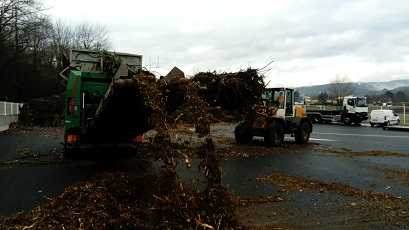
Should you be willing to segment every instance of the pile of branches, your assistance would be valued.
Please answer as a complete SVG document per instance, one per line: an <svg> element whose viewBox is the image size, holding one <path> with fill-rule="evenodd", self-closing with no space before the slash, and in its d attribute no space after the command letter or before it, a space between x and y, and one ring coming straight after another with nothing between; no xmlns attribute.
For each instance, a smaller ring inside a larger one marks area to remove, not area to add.
<svg viewBox="0 0 409 230"><path fill-rule="evenodd" d="M259 70L257 69L248 68L248 69L233 73L225 73L219 74L215 72L199 72L192 77L192 80L200 85L201 89L200 94L203 99L208 102L210 106L219 106L224 109L238 111L248 110L254 104L258 101L265 89L266 85L264 81L264 76L259 74Z"/></svg>
<svg viewBox="0 0 409 230"><path fill-rule="evenodd" d="M184 118L189 119L191 123L196 125L196 132L202 136L210 135L210 129L202 126L210 126L208 115L206 112L207 105L204 103L199 94L199 85L189 79L183 78L173 78L169 80L157 80L154 75L143 73L139 73L133 80L140 103L136 105L143 116L140 120L160 133L165 133L169 128L169 124L176 124ZM183 112L188 111L188 113Z"/></svg>
<svg viewBox="0 0 409 230"><path fill-rule="evenodd" d="M120 172L97 174L93 179L87 182L79 182L69 187L59 196L53 199L45 205L39 206L30 212L20 212L12 217L0 218L0 225L4 229L125 229L207 229L213 228L222 229L237 229L239 225L236 218L234 201L230 199L227 189L218 185L208 187L202 191L193 190L176 181L170 185L164 186L161 178L154 175L139 175Z"/></svg>

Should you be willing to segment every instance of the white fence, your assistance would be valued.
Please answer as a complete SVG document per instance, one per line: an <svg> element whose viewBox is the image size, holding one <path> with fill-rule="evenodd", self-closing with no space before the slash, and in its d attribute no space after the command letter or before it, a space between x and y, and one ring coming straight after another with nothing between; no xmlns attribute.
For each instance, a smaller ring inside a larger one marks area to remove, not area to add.
<svg viewBox="0 0 409 230"><path fill-rule="evenodd" d="M20 110L23 105L22 103L18 103L10 102L0 101L0 131L3 131L8 129L9 128L9 124L13 122L17 122L18 120L18 115L20 114Z"/></svg>

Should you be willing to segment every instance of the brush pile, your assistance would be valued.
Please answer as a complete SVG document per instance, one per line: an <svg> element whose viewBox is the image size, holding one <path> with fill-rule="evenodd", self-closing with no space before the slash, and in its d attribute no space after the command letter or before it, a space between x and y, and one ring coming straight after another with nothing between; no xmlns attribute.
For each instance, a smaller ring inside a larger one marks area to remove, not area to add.
<svg viewBox="0 0 409 230"><path fill-rule="evenodd" d="M249 109L254 104L258 101L265 89L264 76L259 74L257 69L248 68L247 70L233 73L225 73L219 74L215 72L199 72L192 77L192 81L197 82L201 87L200 95L203 99L208 102L211 107L218 106L224 109L230 110L241 111Z"/></svg>
<svg viewBox="0 0 409 230"><path fill-rule="evenodd" d="M236 219L234 202L230 199L226 188L220 185L208 187L202 191L192 190L175 181L171 186L164 186L162 178L154 175L137 175L120 172L98 174L90 181L77 183L67 188L63 193L46 204L28 212L21 212L12 217L0 219L0 226L4 229L190 229L194 228L207 229L215 228L222 229L234 229L238 227L238 223Z"/></svg>

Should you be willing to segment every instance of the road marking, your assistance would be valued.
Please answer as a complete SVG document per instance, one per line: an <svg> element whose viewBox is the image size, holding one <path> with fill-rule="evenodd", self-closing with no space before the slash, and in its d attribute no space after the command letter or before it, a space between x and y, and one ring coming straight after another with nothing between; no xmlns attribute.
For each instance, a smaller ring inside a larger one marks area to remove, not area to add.
<svg viewBox="0 0 409 230"><path fill-rule="evenodd" d="M377 137L394 138L408 138L409 140L409 136L396 136L380 135L374 135L358 134L348 134L332 133L327 133L313 132L313 134L331 135L348 136L360 136L373 137Z"/></svg>
<svg viewBox="0 0 409 230"><path fill-rule="evenodd" d="M337 141L339 140L325 139L311 138L308 140L319 141Z"/></svg>
<svg viewBox="0 0 409 230"><path fill-rule="evenodd" d="M313 138L309 138L309 140L318 141L337 141L339 140L325 139ZM294 137L285 137L285 139L291 139Z"/></svg>

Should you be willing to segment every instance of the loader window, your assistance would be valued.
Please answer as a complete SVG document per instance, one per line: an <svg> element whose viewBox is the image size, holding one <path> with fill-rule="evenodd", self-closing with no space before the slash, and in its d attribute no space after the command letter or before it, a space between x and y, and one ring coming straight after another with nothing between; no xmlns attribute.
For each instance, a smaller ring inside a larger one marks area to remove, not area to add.
<svg viewBox="0 0 409 230"><path fill-rule="evenodd" d="M274 97L273 106L280 109L284 108L285 98L285 91L273 91L274 93Z"/></svg>
<svg viewBox="0 0 409 230"><path fill-rule="evenodd" d="M286 100L286 110L285 115L287 116L291 116L293 115L292 98L292 91L287 91Z"/></svg>
<svg viewBox="0 0 409 230"><path fill-rule="evenodd" d="M273 92L271 91L266 91L262 96L262 100L264 105L267 106L272 106L272 100L271 102Z"/></svg>

